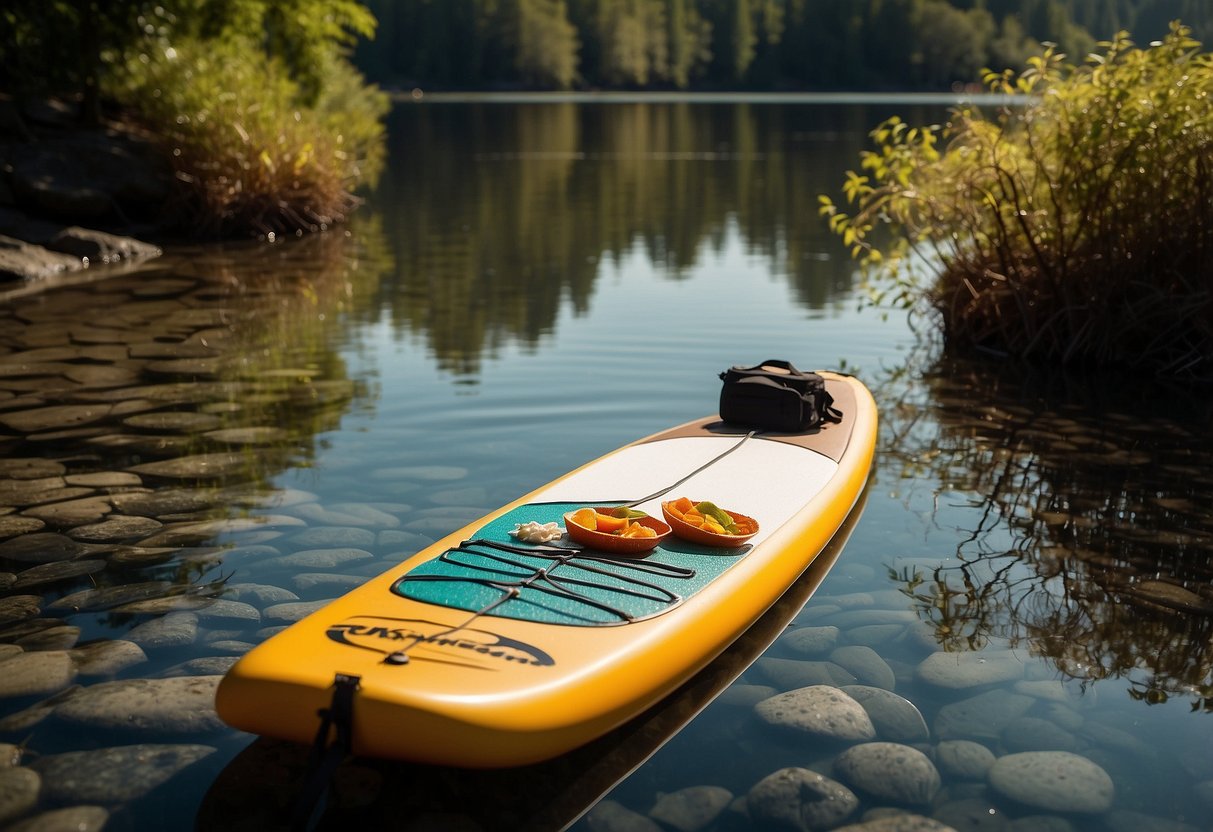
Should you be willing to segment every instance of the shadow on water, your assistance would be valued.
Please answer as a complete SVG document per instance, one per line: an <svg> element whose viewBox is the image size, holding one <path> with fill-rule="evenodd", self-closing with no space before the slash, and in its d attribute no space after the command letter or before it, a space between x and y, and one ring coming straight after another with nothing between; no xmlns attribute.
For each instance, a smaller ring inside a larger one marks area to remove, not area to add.
<svg viewBox="0 0 1213 832"><path fill-rule="evenodd" d="M1085 681L1124 679L1130 697L1156 705L1178 696L1195 710L1213 713L1213 523L1213 445L1207 429L1213 406L1206 396L1119 374L1074 376L944 358L905 388L896 406L887 406L883 454L903 480L936 481L962 511L940 510L960 520L955 557L939 565L909 564L890 574L947 649L976 650L996 638L1027 647L1052 661L1063 678Z"/></svg>
<svg viewBox="0 0 1213 832"><path fill-rule="evenodd" d="M792 586L749 630L689 681L652 708L599 739L561 757L534 766L484 771L356 759L345 762L334 776L331 803L316 824L315 829L398 828L413 822L424 828L474 828L482 830L556 830L566 828L702 711L784 632L835 564L863 513L867 500L866 489L833 538ZM234 759L215 780L199 811L198 830L271 830L287 828L293 804L307 778L308 747L260 738Z"/></svg>

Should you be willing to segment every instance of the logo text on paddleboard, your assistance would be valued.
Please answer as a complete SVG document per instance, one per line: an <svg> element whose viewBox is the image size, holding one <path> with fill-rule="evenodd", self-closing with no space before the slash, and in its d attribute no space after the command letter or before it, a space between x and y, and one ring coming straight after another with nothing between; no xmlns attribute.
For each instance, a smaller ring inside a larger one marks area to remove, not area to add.
<svg viewBox="0 0 1213 832"><path fill-rule="evenodd" d="M486 630L464 627L455 628L434 622L416 619L400 619L372 616L355 616L327 627L327 637L340 644L387 654L405 650L415 659L462 663L490 669L513 665L550 666L554 664L552 657L535 646Z"/></svg>

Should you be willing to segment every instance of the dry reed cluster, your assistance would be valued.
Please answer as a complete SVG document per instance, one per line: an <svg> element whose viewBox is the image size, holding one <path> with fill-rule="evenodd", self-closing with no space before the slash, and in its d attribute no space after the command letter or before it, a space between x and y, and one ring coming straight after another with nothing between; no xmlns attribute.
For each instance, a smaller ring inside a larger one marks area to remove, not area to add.
<svg viewBox="0 0 1213 832"><path fill-rule="evenodd" d="M822 196L822 212L862 264L877 294L909 305L923 300L938 314L946 343L1011 356L1076 365L1128 367L1173 377L1213 381L1213 61L1177 22L1163 41L1138 49L1124 32L1077 67L1049 48L1020 75L985 73L988 90L1006 97L992 119L971 106L959 107L946 127L911 128L894 118L873 131L876 148L861 155L862 174L850 171L843 190L855 213L849 214Z"/></svg>
<svg viewBox="0 0 1213 832"><path fill-rule="evenodd" d="M386 97L366 85L348 63L335 57L321 74L324 83L315 101L310 101L282 64L246 44L185 40L155 55L142 54L123 74L118 96L165 146L180 186L173 218L179 225L201 235L275 234L319 230L344 219L357 202L354 188L373 179L382 163L382 117L387 108Z"/></svg>

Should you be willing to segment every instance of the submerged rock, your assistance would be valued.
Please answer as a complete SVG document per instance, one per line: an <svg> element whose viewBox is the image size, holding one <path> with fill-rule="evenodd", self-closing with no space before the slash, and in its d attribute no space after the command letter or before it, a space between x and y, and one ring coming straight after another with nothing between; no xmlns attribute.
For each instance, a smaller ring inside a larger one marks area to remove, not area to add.
<svg viewBox="0 0 1213 832"><path fill-rule="evenodd" d="M629 809L616 801L607 799L599 802L586 814L587 825L591 832L663 832L662 827L652 820L639 813ZM450 828L450 822L445 820L443 828Z"/></svg>
<svg viewBox="0 0 1213 832"><path fill-rule="evenodd" d="M777 689L771 686L750 684L735 682L719 695L714 701L713 705L724 705L752 709L758 702L780 693Z"/></svg>
<svg viewBox="0 0 1213 832"><path fill-rule="evenodd" d="M264 604L298 601L299 597L295 593L283 588L271 585L249 583L227 584L226 592L233 600L252 601Z"/></svg>
<svg viewBox="0 0 1213 832"><path fill-rule="evenodd" d="M986 746L967 740L950 740L939 743L935 750L935 760L941 772L951 778L962 780L985 781L989 769L995 761L996 757Z"/></svg>
<svg viewBox="0 0 1213 832"><path fill-rule="evenodd" d="M325 599L309 602L290 602L271 605L262 611L263 619L267 621L295 622L300 620L330 603L334 599Z"/></svg>
<svg viewBox="0 0 1213 832"><path fill-rule="evenodd" d="M835 759L834 768L843 781L859 791L879 799L897 804L921 806L929 804L941 787L940 775L931 760L920 751L904 744L885 742L873 742L857 745L846 750Z"/></svg>
<svg viewBox="0 0 1213 832"><path fill-rule="evenodd" d="M6 828L6 832L100 832L106 827L110 814L107 810L100 806L80 805L40 813Z"/></svg>
<svg viewBox="0 0 1213 832"><path fill-rule="evenodd" d="M21 653L0 661L0 698L6 698L47 694L62 690L71 684L76 674L76 669L67 652L59 650L27 653Z"/></svg>
<svg viewBox="0 0 1213 832"><path fill-rule="evenodd" d="M0 518L0 538L7 538L39 531L45 527L45 522L37 518L25 517L18 515L7 515Z"/></svg>
<svg viewBox="0 0 1213 832"><path fill-rule="evenodd" d="M231 656L214 656L192 659L168 668L161 673L163 677L223 675L235 664L239 656L233 655Z"/></svg>
<svg viewBox="0 0 1213 832"><path fill-rule="evenodd" d="M188 676L157 679L130 679L99 683L85 688L56 708L53 714L56 720L93 729L116 730L157 735L205 733L224 729L214 709L214 694L221 677L217 676Z"/></svg>
<svg viewBox="0 0 1213 832"><path fill-rule="evenodd" d="M202 511L212 508L221 502L222 497L216 489L169 488L152 492L119 494L111 496L111 502L116 510L124 514L134 514L151 517Z"/></svg>
<svg viewBox="0 0 1213 832"><path fill-rule="evenodd" d="M364 584L368 578L358 575L323 573L302 573L294 576L292 580L295 587L300 593L307 594L314 592L320 592L330 597L335 593L344 593Z"/></svg>
<svg viewBox="0 0 1213 832"><path fill-rule="evenodd" d="M754 663L754 670L772 684L784 691L818 685L827 686L837 686L853 684L857 682L854 676L840 666L829 661L818 661L762 657Z"/></svg>
<svg viewBox="0 0 1213 832"><path fill-rule="evenodd" d="M64 478L66 483L74 486L96 488L127 488L138 487L142 485L142 480L138 476L124 472L112 471L98 472L68 475Z"/></svg>
<svg viewBox="0 0 1213 832"><path fill-rule="evenodd" d="M360 561L373 560L375 555L365 549L345 547L346 548L323 548L309 549L270 559L263 562L276 568L301 569L329 569Z"/></svg>
<svg viewBox="0 0 1213 832"><path fill-rule="evenodd" d="M1040 751L1007 755L996 760L988 775L989 784L999 794L1028 806L1054 812L1093 814L1106 812L1111 806L1115 791L1113 782L1105 770L1087 758L1064 751Z"/></svg>
<svg viewBox="0 0 1213 832"><path fill-rule="evenodd" d="M257 608L247 603L225 599L208 599L211 603L196 612L201 621L212 622L224 621L251 624L261 622L261 613Z"/></svg>
<svg viewBox="0 0 1213 832"><path fill-rule="evenodd" d="M661 796L649 813L650 817L667 827L683 832L697 832L710 826L733 800L733 794L723 787L706 785L689 787Z"/></svg>
<svg viewBox="0 0 1213 832"><path fill-rule="evenodd" d="M141 744L82 751L74 751L42 757L30 764L43 778L43 800L53 804L87 803L112 806L137 799L167 781L179 772L214 752L214 747L192 744L175 745L159 744Z"/></svg>
<svg viewBox="0 0 1213 832"><path fill-rule="evenodd" d="M157 411L129 416L122 421L129 427L144 430L162 432L189 433L209 431L218 427L223 422L218 416L191 411Z"/></svg>
<svg viewBox="0 0 1213 832"><path fill-rule="evenodd" d="M1007 832L1078 832L1077 827L1069 821L1059 815L1025 815L1007 823Z"/></svg>
<svg viewBox="0 0 1213 832"><path fill-rule="evenodd" d="M20 711L8 715L0 719L0 732L11 733L25 732L37 725L47 718L59 704L68 700L83 688L78 685L74 685L46 699L40 701Z"/></svg>
<svg viewBox="0 0 1213 832"><path fill-rule="evenodd" d="M1025 716L1014 720L1005 727L1002 733L1003 746L1010 752L1031 751L1072 751L1078 749L1079 743L1075 737L1055 723L1048 720L1029 716Z"/></svg>
<svg viewBox="0 0 1213 832"><path fill-rule="evenodd" d="M983 797L971 797L944 803L934 811L934 818L952 828L966 832L1008 832L1010 823L1009 816L992 801Z"/></svg>
<svg viewBox="0 0 1213 832"><path fill-rule="evenodd" d="M876 732L872 720L859 702L838 689L823 685L817 685L785 692L759 702L755 707L756 715L768 725L791 729L824 739L846 742L866 741L875 738Z"/></svg>
<svg viewBox="0 0 1213 832"><path fill-rule="evenodd" d="M1015 692L1020 693L1053 702L1076 706L1088 704L1096 697L1094 689L1084 690L1079 686L1073 685L1054 679L1043 679L1041 680L1022 680L1015 683L1013 687Z"/></svg>
<svg viewBox="0 0 1213 832"><path fill-rule="evenodd" d="M0 599L0 626L11 624L33 618L41 612L42 596L32 595L16 595Z"/></svg>
<svg viewBox="0 0 1213 832"><path fill-rule="evenodd" d="M780 638L780 644L786 647L799 656L817 658L826 656L836 647L840 632L838 628L833 626L804 626L789 631Z"/></svg>
<svg viewBox="0 0 1213 832"><path fill-rule="evenodd" d="M22 457L20 458L0 459L0 477L8 479L18 480L37 479L61 476L67 471L66 466L57 461L36 457ZM4 357L5 362L18 360L24 356L28 358L28 354L20 353L13 353ZM63 357L71 358L75 356L75 352L71 351Z"/></svg>
<svg viewBox="0 0 1213 832"><path fill-rule="evenodd" d="M998 740L1007 724L1027 712L1035 702L1035 698L999 689L995 689L960 701L951 703L940 708L935 721L935 735L941 739L961 739Z"/></svg>
<svg viewBox="0 0 1213 832"><path fill-rule="evenodd" d="M167 581L151 581L85 590L61 597L50 604L47 609L81 612L106 610L131 602L164 596L172 590L173 584Z"/></svg>
<svg viewBox="0 0 1213 832"><path fill-rule="evenodd" d="M140 516L115 516L111 514L103 521L78 526L70 531L69 535L74 539L93 542L130 542L143 538L161 528L162 524L154 519Z"/></svg>
<svg viewBox="0 0 1213 832"><path fill-rule="evenodd" d="M101 560L73 560L53 562L32 567L17 573L12 588L18 589L52 583L95 573L103 570L106 566L106 562Z"/></svg>
<svg viewBox="0 0 1213 832"><path fill-rule="evenodd" d="M147 656L137 644L126 640L104 640L78 646L68 652L81 676L111 676L129 667L147 661Z"/></svg>
<svg viewBox="0 0 1213 832"><path fill-rule="evenodd" d="M174 612L159 618L140 624L128 632L127 638L146 649L158 649L183 646L193 644L197 636L198 616L190 612Z"/></svg>
<svg viewBox="0 0 1213 832"><path fill-rule="evenodd" d="M375 545L378 536L372 530L362 528L342 526L318 526L299 532L291 537L290 542L301 549L308 550L332 549L338 547L366 547Z"/></svg>
<svg viewBox="0 0 1213 832"><path fill-rule="evenodd" d="M830 655L830 661L852 674L860 684L890 691L894 689L896 682L895 674L888 664L872 648L859 645L850 645L835 649Z"/></svg>
<svg viewBox="0 0 1213 832"><path fill-rule="evenodd" d="M958 689L1015 681L1024 678L1024 656L1008 649L977 652L936 652L924 659L915 671L918 680L940 687Z"/></svg>
<svg viewBox="0 0 1213 832"><path fill-rule="evenodd" d="M16 766L0 769L0 823L6 823L22 815L36 805L41 784L41 778L33 769Z"/></svg>
<svg viewBox="0 0 1213 832"><path fill-rule="evenodd" d="M108 496L88 496L77 499L66 499L29 508L24 511L25 515L35 517L44 521L52 527L69 529L87 524L99 524L113 509Z"/></svg>
<svg viewBox="0 0 1213 832"><path fill-rule="evenodd" d="M369 473L369 479L383 481L412 480L427 482L456 481L467 477L469 472L466 468L453 466L431 465L429 466L406 466L375 469Z"/></svg>
<svg viewBox="0 0 1213 832"><path fill-rule="evenodd" d="M90 551L89 547L66 536L51 532L41 532L12 539L0 544L0 559L39 564L70 560Z"/></svg>
<svg viewBox="0 0 1213 832"><path fill-rule="evenodd" d="M22 637L15 641L16 645L27 651L48 651L69 650L74 647L79 638L81 628L70 625L61 624L46 627L38 631Z"/></svg>
<svg viewBox="0 0 1213 832"><path fill-rule="evenodd" d="M902 742L920 741L929 738L929 729L920 711L912 702L886 689L860 685L849 685L839 689L860 703L871 719L880 739Z"/></svg>
<svg viewBox="0 0 1213 832"><path fill-rule="evenodd" d="M112 406L105 404L73 404L48 406L0 414L0 423L22 434L35 433L52 429L59 430L71 427L76 427L100 421L109 416Z"/></svg>
<svg viewBox="0 0 1213 832"><path fill-rule="evenodd" d="M832 829L853 814L860 804L858 798L845 786L823 775L803 768L789 767L777 771L760 780L747 794L746 805L750 817L761 828L796 830L802 832Z"/></svg>
<svg viewBox="0 0 1213 832"><path fill-rule="evenodd" d="M1204 832L1200 827L1178 820L1125 809L1117 809L1109 812L1101 818L1109 832Z"/></svg>
<svg viewBox="0 0 1213 832"><path fill-rule="evenodd" d="M905 813L871 820L838 828L835 832L958 832L954 828L934 819L915 814Z"/></svg>
<svg viewBox="0 0 1213 832"><path fill-rule="evenodd" d="M217 452L213 453L178 457L166 460L133 466L129 471L144 476L183 480L205 480L221 478L247 469L250 464L249 460L244 454Z"/></svg>

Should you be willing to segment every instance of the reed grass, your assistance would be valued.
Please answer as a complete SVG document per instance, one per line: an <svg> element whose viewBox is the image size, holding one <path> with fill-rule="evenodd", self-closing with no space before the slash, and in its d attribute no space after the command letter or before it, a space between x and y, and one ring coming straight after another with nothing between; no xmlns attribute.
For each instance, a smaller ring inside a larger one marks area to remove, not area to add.
<svg viewBox="0 0 1213 832"><path fill-rule="evenodd" d="M1213 61L1177 22L1164 40L1139 49L1123 32L1077 67L1049 47L1020 74L985 72L987 89L1007 99L989 119L973 105L958 108L947 125L912 128L895 118L872 131L876 149L861 154L861 173L849 171L843 190L853 214L822 196L822 212L859 261L877 299L911 305L922 301L937 314L946 344L1032 360L1140 369L1166 376L1213 381Z"/></svg>
<svg viewBox="0 0 1213 832"><path fill-rule="evenodd" d="M128 62L110 91L162 143L172 163L179 186L171 218L180 227L202 235L265 235L318 230L343 220L358 202L355 189L374 180L383 163L382 118L387 108L387 97L367 84L340 55L332 55L320 75L324 81L313 103L282 65L251 44L237 40L184 40Z"/></svg>

